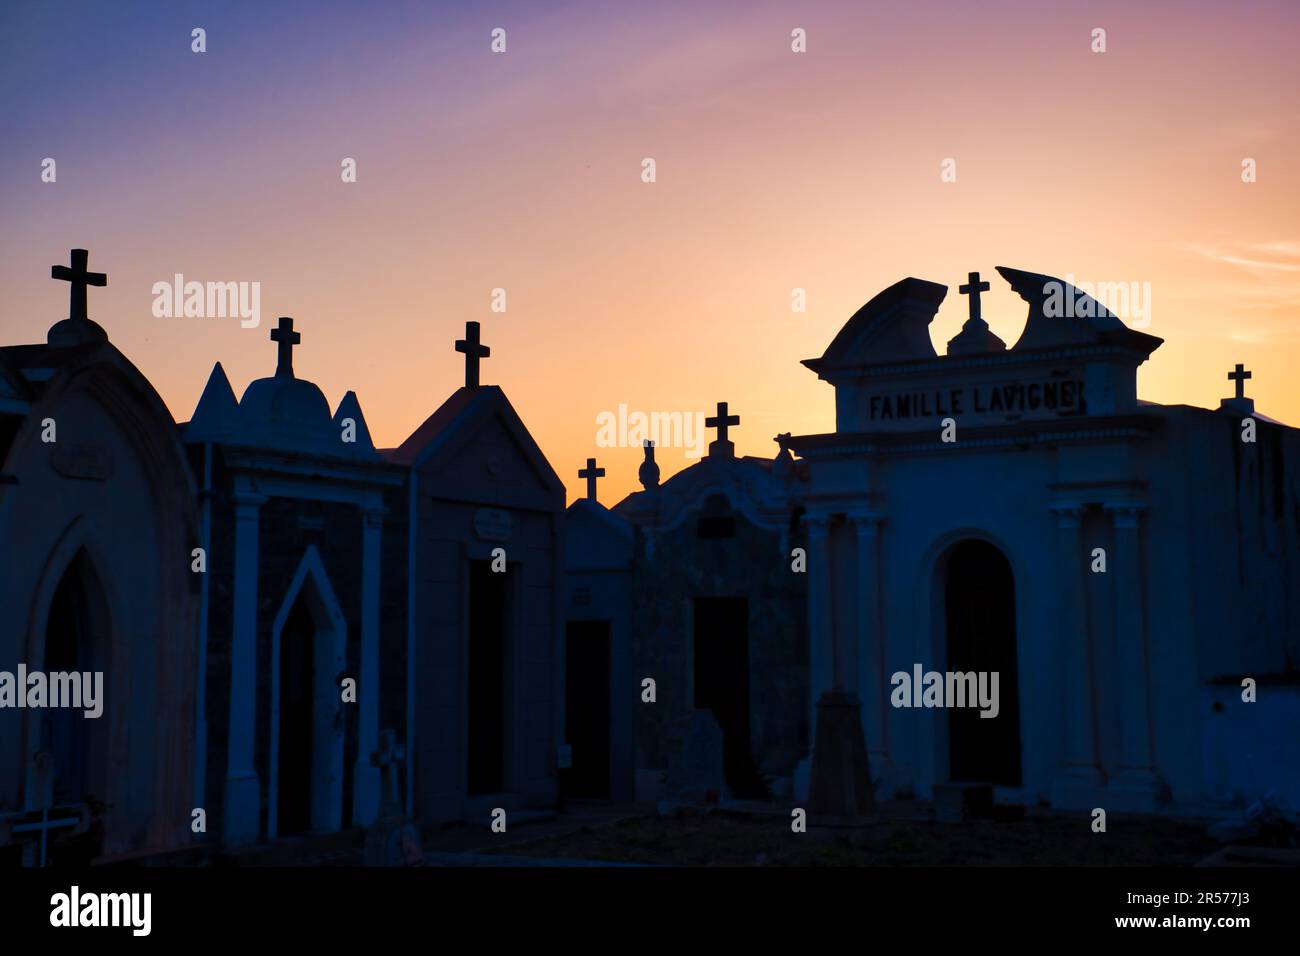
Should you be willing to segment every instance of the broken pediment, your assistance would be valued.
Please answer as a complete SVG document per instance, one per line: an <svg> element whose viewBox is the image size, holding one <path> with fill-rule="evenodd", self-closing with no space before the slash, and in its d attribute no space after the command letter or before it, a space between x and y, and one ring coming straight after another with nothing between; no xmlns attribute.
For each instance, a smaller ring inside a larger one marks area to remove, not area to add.
<svg viewBox="0 0 1300 956"><path fill-rule="evenodd" d="M947 286L909 277L885 289L860 308L847 322L820 358L804 360L803 364L823 377L836 370L895 362L930 359L938 357L930 338L929 326L946 294Z"/></svg>
<svg viewBox="0 0 1300 956"><path fill-rule="evenodd" d="M1029 307L1024 331L1011 349L1022 351L1102 342L1115 337L1152 340L1148 354L1161 340L1128 329L1118 317L1092 296L1059 278L998 266L997 270Z"/></svg>

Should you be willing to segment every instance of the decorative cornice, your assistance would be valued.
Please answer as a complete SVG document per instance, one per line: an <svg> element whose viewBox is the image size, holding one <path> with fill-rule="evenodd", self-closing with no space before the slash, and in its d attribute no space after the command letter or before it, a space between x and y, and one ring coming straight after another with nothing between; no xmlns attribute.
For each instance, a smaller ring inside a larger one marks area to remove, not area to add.
<svg viewBox="0 0 1300 956"><path fill-rule="evenodd" d="M1000 368L1011 366L1031 366L1072 359L1083 359L1091 357L1143 355L1140 350L1125 342L1113 341L1021 351L1014 350L970 356L944 356L899 363L855 366L842 366L823 369L822 377L829 381L836 379L857 379L936 374L951 376L954 372L967 369Z"/></svg>
<svg viewBox="0 0 1300 956"><path fill-rule="evenodd" d="M1097 480L1053 483L1048 485L1057 507L1065 508L1085 508L1091 505L1098 505L1109 511L1125 511L1133 509L1144 509L1148 483L1141 479L1121 479L1117 480Z"/></svg>
<svg viewBox="0 0 1300 956"><path fill-rule="evenodd" d="M1125 502L1106 503L1104 507L1106 512L1110 516L1115 529L1135 529L1139 527L1141 518L1146 509L1145 503L1135 501Z"/></svg>
<svg viewBox="0 0 1300 956"><path fill-rule="evenodd" d="M878 512L850 512L845 516L854 526L859 535L864 533L869 535L876 534L881 525L886 521L888 515Z"/></svg>
<svg viewBox="0 0 1300 956"><path fill-rule="evenodd" d="M1057 517L1059 527L1063 529L1076 529L1081 527L1083 513L1086 508L1080 503L1055 503L1049 506L1049 511Z"/></svg>
<svg viewBox="0 0 1300 956"><path fill-rule="evenodd" d="M850 433L808 436L792 439L791 446L799 452L802 459L818 459L872 455L890 456L929 453L951 454L969 450L1005 447L1031 447L1067 442L1080 442L1146 438L1161 424L1147 416L1132 416L1133 422L1126 418L1093 419L1100 425L1087 425L1081 420L1077 428L1063 428L1059 421L1037 422L968 428L959 441L947 443L928 437L931 433ZM920 434L926 434L926 440L919 440Z"/></svg>
<svg viewBox="0 0 1300 956"><path fill-rule="evenodd" d="M290 452L271 451L245 446L229 445L225 447L226 465L233 471L254 474L272 474L372 486L377 485L399 486L405 481L405 474L409 469L406 465L386 461L382 459L366 460L321 457Z"/></svg>

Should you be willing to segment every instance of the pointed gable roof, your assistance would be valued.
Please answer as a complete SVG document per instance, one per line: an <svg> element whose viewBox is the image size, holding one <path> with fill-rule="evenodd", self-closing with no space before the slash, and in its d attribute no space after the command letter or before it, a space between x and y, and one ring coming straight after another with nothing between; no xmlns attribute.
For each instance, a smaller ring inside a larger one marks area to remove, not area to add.
<svg viewBox="0 0 1300 956"><path fill-rule="evenodd" d="M355 391L349 390L343 398L334 414L333 421L337 429L342 433L344 419L353 419L355 427L355 441L344 446L354 450L358 456L370 458L378 457L375 447Z"/></svg>
<svg viewBox="0 0 1300 956"><path fill-rule="evenodd" d="M860 308L846 323L820 358L804 360L802 364L821 375L838 369L883 363L937 358L927 329L948 291L946 286L910 276L885 289Z"/></svg>
<svg viewBox="0 0 1300 956"><path fill-rule="evenodd" d="M557 507L563 508L565 487L502 390L499 386L463 387L454 393L396 449L384 453L388 461L418 468L438 468L443 461L451 462L468 439L483 430L492 419L498 420L512 439L547 495L558 498Z"/></svg>
<svg viewBox="0 0 1300 956"><path fill-rule="evenodd" d="M227 438L233 430L237 421L238 405L234 393L222 364L218 361L214 365L192 417L184 428L184 441L188 443L205 442L218 442Z"/></svg>
<svg viewBox="0 0 1300 956"><path fill-rule="evenodd" d="M426 457L426 452L455 424L462 413L483 388L475 389L463 387L455 392L437 409L397 448L386 452L389 460L407 465L416 465Z"/></svg>
<svg viewBox="0 0 1300 956"><path fill-rule="evenodd" d="M599 502L582 496L576 500L566 509L570 518L587 517L597 524L607 529L613 534L630 541L634 536L632 525L623 517L617 514Z"/></svg>
<svg viewBox="0 0 1300 956"><path fill-rule="evenodd" d="M564 538L566 571L625 570L631 566L635 548L635 533L632 525L623 517L611 511L598 502L584 497L573 502L566 511L566 532Z"/></svg>

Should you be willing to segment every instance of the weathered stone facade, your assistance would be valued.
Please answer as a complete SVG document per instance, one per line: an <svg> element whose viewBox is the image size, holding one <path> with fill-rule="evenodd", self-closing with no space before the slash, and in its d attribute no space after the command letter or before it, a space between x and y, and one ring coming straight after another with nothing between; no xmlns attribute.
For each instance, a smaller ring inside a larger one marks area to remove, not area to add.
<svg viewBox="0 0 1300 956"><path fill-rule="evenodd" d="M635 674L656 679L658 700L655 706L638 706L636 722L636 764L642 772L666 768L671 728L701 703L697 688L696 610L701 599L743 599L749 706L748 731L750 755L767 792L787 792L797 763L809 747L809 651L807 641L806 576L793 551L804 546L800 526L800 480L797 467L785 450L774 460L733 457L729 442L715 442L708 456L660 486L654 484L622 501L614 511L637 527L637 547L632 570ZM737 642L730 653L742 653Z"/></svg>

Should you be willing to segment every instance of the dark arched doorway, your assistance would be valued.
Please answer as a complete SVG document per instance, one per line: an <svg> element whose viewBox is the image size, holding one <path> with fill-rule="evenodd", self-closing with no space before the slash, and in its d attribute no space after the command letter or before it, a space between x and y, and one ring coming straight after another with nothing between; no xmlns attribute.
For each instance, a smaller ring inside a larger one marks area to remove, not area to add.
<svg viewBox="0 0 1300 956"><path fill-rule="evenodd" d="M944 589L947 666L948 673L998 674L997 716L983 717L979 706L950 707L948 720L950 780L957 781L978 781L1017 787L1021 785L1021 748L1018 707L1018 681L1014 576L1008 560L997 547L986 541L975 539L960 542L948 553Z"/></svg>
<svg viewBox="0 0 1300 956"><path fill-rule="evenodd" d="M80 550L66 568L54 592L46 621L42 669L51 685L53 674L70 674L84 692L83 675L106 671L109 630L107 606L100 581L86 553ZM56 805L107 802L103 784L104 728L109 722L106 699L95 702L102 708L98 718L86 717L90 702L83 699L81 707L49 707L42 712L39 750L49 753L53 760L53 798ZM101 697L105 682L99 681Z"/></svg>

